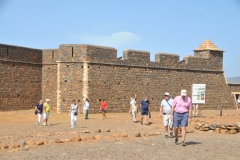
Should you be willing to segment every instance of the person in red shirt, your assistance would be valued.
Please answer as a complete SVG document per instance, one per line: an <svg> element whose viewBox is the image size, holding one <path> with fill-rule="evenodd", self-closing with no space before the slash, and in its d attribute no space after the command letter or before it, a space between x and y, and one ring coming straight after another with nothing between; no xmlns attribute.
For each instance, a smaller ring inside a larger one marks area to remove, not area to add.
<svg viewBox="0 0 240 160"><path fill-rule="evenodd" d="M101 105L100 108L102 110L103 120L106 119L106 113L105 115L107 108L107 104L105 100L106 99L102 99Z"/></svg>

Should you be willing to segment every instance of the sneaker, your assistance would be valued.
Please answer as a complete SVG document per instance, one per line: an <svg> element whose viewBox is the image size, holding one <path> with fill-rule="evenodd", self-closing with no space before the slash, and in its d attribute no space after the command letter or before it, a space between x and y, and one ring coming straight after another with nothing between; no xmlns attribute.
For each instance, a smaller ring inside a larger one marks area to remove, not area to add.
<svg viewBox="0 0 240 160"><path fill-rule="evenodd" d="M168 138L168 134L164 134L166 135L163 137Z"/></svg>
<svg viewBox="0 0 240 160"><path fill-rule="evenodd" d="M175 144L178 145L178 138L175 139Z"/></svg>
<svg viewBox="0 0 240 160"><path fill-rule="evenodd" d="M74 128L74 126L71 126L71 128Z"/></svg>
<svg viewBox="0 0 240 160"><path fill-rule="evenodd" d="M170 137L173 138L173 132L170 132Z"/></svg>
<svg viewBox="0 0 240 160"><path fill-rule="evenodd" d="M37 127L39 124L39 122L36 122Z"/></svg>
<svg viewBox="0 0 240 160"><path fill-rule="evenodd" d="M45 125L49 126L51 124L48 123Z"/></svg>
<svg viewBox="0 0 240 160"><path fill-rule="evenodd" d="M46 122L45 123L44 121L43 126L46 126Z"/></svg>
<svg viewBox="0 0 240 160"><path fill-rule="evenodd" d="M182 142L182 146L186 146L185 142L183 140Z"/></svg>

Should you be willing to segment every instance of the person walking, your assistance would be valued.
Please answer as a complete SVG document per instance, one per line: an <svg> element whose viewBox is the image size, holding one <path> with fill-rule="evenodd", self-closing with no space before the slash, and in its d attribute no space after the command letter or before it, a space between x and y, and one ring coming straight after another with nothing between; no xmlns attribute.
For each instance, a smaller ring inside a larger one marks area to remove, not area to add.
<svg viewBox="0 0 240 160"><path fill-rule="evenodd" d="M135 98L130 98L132 99L130 103L131 105L130 111L133 117L133 122L136 123L136 118L138 107L136 105L136 96L135 94Z"/></svg>
<svg viewBox="0 0 240 160"><path fill-rule="evenodd" d="M87 119L88 119L88 114L90 106L88 98L87 97L84 103L84 118Z"/></svg>
<svg viewBox="0 0 240 160"><path fill-rule="evenodd" d="M172 107L173 100L168 92L167 91L164 95L164 99L161 102L160 107L160 111L159 116L162 117L163 117L163 122L164 128L165 138L168 138L168 127L170 131L169 133L171 138L173 138L173 122L170 118L171 111Z"/></svg>
<svg viewBox="0 0 240 160"><path fill-rule="evenodd" d="M39 126L41 122L43 110L43 103L41 99L38 103L39 104L36 104L35 110L37 110L37 113L38 119L36 123L36 125L38 125Z"/></svg>
<svg viewBox="0 0 240 160"><path fill-rule="evenodd" d="M149 113L149 99L148 101L147 97L145 97L144 100L142 100L140 104L141 112L141 126L144 122L144 125L147 125L147 117Z"/></svg>
<svg viewBox="0 0 240 160"><path fill-rule="evenodd" d="M185 146L186 130L187 125L191 123L192 113L192 103L191 98L187 96L187 92L184 88L182 91L181 89L181 95L176 97L173 102L171 112L170 119L173 119L174 128L175 136L175 144L178 144L178 128L180 128L181 126L182 132L182 146Z"/></svg>
<svg viewBox="0 0 240 160"><path fill-rule="evenodd" d="M71 128L75 128L76 126L77 116L79 112L78 105L76 102L76 100L73 100L71 105L70 108L69 115L70 113L71 119Z"/></svg>
<svg viewBox="0 0 240 160"><path fill-rule="evenodd" d="M106 118L106 114L107 106L108 106L106 101L104 100L106 99L102 99L102 100L100 108L102 111L103 120L107 119Z"/></svg>
<svg viewBox="0 0 240 160"><path fill-rule="evenodd" d="M50 106L49 102L50 104L50 99L46 99L46 101L43 106L44 114L44 121L43 125L46 126L47 125L48 126L49 125L48 121L50 113Z"/></svg>
<svg viewBox="0 0 240 160"><path fill-rule="evenodd" d="M238 101L237 99L238 105L238 109L240 109L240 95L238 95Z"/></svg>

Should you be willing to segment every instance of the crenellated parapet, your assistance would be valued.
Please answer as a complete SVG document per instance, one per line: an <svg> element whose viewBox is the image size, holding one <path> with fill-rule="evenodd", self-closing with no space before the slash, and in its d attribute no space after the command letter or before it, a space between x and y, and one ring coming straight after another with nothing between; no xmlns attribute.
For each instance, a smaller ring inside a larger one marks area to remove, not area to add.
<svg viewBox="0 0 240 160"><path fill-rule="evenodd" d="M38 49L34 49L30 48L16 46L3 44L0 44L0 60L7 61L15 62L30 63L37 63L41 64L42 62L42 50Z"/></svg>
<svg viewBox="0 0 240 160"><path fill-rule="evenodd" d="M175 54L163 53L159 52L155 54L155 61L151 62L150 59L150 53L147 51L136 50L128 49L123 51L123 55L121 58L117 58L117 51L115 48L99 46L83 44L66 44L60 45L59 50L59 62L80 62L87 61L91 63L102 63L120 65L126 65L130 66L132 65L136 66L136 65L144 67L158 67L174 69L202 70L217 71L221 71L222 69L223 51L219 50L211 41L207 40L195 50L193 56L185 56L183 60L179 61L179 55Z"/></svg>

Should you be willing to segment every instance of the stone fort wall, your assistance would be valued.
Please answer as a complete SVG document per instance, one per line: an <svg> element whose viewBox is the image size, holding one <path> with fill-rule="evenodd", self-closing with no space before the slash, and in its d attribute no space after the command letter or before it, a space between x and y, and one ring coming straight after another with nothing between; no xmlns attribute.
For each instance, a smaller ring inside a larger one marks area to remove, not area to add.
<svg viewBox="0 0 240 160"><path fill-rule="evenodd" d="M138 106L142 98L146 95L150 101L152 111L158 111L160 103L165 92L170 92L174 97L180 94L180 89L186 89L191 98L192 84L206 84L206 104L201 106L204 109L235 109L232 92L240 92L240 84L233 85L227 84L222 68L223 56L223 51L215 49L200 49L194 50L194 56L186 56L180 61L178 55L166 53L156 53L154 62L150 62L150 53L146 51L130 50L124 50L122 58L117 58L117 51L115 48L90 45L63 44L57 49L38 50L30 49L27 53L34 53L34 57L38 57L39 63L33 64L34 60L31 63L31 70L25 70L24 75L28 75L29 81L27 81L24 88L27 92L31 88L25 86L31 84L31 77L36 79L36 75L41 75L37 78L42 82L38 83L34 81L31 92L30 101L20 109L26 109L37 102L36 99L42 98L43 99L50 98L52 107L56 108L58 112L68 111L70 104L73 99L77 100L82 108L84 98L89 98L91 106L90 112L95 113L99 112L100 100L105 98L109 105L108 110L112 112L127 112L129 109L130 98L137 94L137 100ZM3 101L3 87L11 91L6 95L6 99L9 99L11 93L17 88L13 86L13 81L6 81L1 79L1 101ZM11 80L11 76L5 74L8 69L6 59L1 59L1 74ZM18 109L11 105L20 103L15 96L13 99L14 103L8 103L8 106L1 105L0 109L5 110ZM7 45L1 45L1 55L6 54L6 49ZM20 65L25 64L25 61L18 60ZM25 52L24 58L28 56Z"/></svg>
<svg viewBox="0 0 240 160"><path fill-rule="evenodd" d="M27 48L8 45L0 44L0 110L15 110L28 109L33 108L36 102L37 102L41 99L42 95L41 87L42 83L42 51L37 49L33 49Z"/></svg>

